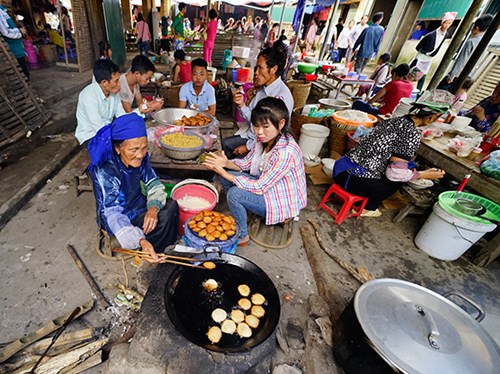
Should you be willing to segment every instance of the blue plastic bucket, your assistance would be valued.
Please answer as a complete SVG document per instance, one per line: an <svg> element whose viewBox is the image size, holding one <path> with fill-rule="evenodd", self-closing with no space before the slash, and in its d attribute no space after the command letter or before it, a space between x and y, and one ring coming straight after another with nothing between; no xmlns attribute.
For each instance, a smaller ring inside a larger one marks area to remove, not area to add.
<svg viewBox="0 0 500 374"><path fill-rule="evenodd" d="M220 247L221 251L226 253L235 254L238 242L239 230L236 226L236 233L226 241L218 241L220 240L209 241L196 235L188 226L188 220L184 225L184 234L183 238L187 246L192 247L198 249L203 249L205 245L209 245L216 246Z"/></svg>
<svg viewBox="0 0 500 374"><path fill-rule="evenodd" d="M237 82L238 80L238 70L240 69L233 69L232 72L232 82Z"/></svg>

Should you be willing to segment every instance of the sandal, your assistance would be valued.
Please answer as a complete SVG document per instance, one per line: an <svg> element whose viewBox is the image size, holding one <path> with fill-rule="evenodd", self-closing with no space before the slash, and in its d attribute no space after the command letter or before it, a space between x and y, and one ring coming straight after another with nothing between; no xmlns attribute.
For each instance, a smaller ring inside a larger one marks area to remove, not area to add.
<svg viewBox="0 0 500 374"><path fill-rule="evenodd" d="M243 247L247 245L249 243L250 239L249 235L248 235L243 238L239 238L238 241L237 247Z"/></svg>
<svg viewBox="0 0 500 374"><path fill-rule="evenodd" d="M373 210L368 210L364 209L362 213L361 212L360 217L379 217L383 214L382 213L379 209Z"/></svg>

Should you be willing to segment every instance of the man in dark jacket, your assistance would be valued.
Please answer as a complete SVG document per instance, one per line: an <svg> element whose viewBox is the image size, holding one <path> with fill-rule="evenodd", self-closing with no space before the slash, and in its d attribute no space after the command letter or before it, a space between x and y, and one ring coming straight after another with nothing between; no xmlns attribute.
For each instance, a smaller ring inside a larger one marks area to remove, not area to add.
<svg viewBox="0 0 500 374"><path fill-rule="evenodd" d="M372 18L373 24L364 30L354 44L353 49L356 53L355 71L359 74L361 74L367 63L377 52L385 29L380 24L382 21L384 16L384 12L377 12ZM356 50L359 45L359 48L356 52Z"/></svg>
<svg viewBox="0 0 500 374"><path fill-rule="evenodd" d="M414 59L410 64L410 68L415 67L419 68L423 75L418 82L417 87L420 91L422 91L426 76L430 68L432 62L432 58L437 55L445 39L450 37L448 30L452 24L457 14L456 12L448 12L443 15L441 26L437 29L424 36L416 46L417 53Z"/></svg>

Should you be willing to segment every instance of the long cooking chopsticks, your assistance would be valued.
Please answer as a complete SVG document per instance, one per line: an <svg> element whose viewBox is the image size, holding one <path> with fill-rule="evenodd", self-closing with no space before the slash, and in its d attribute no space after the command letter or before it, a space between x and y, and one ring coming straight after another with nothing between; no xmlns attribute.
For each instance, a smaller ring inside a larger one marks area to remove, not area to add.
<svg viewBox="0 0 500 374"><path fill-rule="evenodd" d="M205 267L192 264L187 262L203 262L203 261L199 259L177 256L167 255L161 253L157 254L160 259L159 263L168 263L185 266L205 269ZM125 249L123 248L113 248L112 251L116 253L120 253L135 256L142 258L152 259L152 257L149 253L142 251ZM175 261L180 260L182 261ZM183 261L188 261L184 262Z"/></svg>

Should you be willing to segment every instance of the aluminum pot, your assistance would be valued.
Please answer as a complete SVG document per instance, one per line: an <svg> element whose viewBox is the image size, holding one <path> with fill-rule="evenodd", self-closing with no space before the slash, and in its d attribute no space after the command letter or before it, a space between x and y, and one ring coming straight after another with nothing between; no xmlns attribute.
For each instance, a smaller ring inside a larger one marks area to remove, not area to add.
<svg viewBox="0 0 500 374"><path fill-rule="evenodd" d="M153 113L153 116L156 121L162 125L167 126L176 126L172 123L176 120L180 120L183 116L190 117L194 116L200 113L212 120L207 125L199 126L184 126L185 129L196 133L204 135L209 133L211 126L215 124L217 121L215 117L207 113L191 109L171 108L165 108Z"/></svg>
<svg viewBox="0 0 500 374"><path fill-rule="evenodd" d="M333 337L335 357L346 373L354 373L373 374L398 372L407 373L482 373L497 373L500 366L500 348L478 322L484 318L484 313L478 305L463 296L453 293L442 296L421 286L401 280L387 278L370 281L361 286L334 326ZM457 305L444 296L451 296L468 302L478 310L477 321Z"/></svg>

